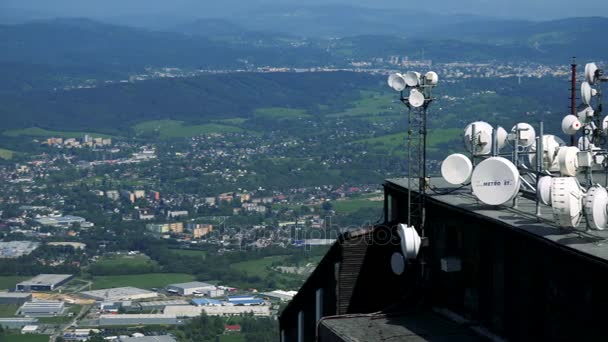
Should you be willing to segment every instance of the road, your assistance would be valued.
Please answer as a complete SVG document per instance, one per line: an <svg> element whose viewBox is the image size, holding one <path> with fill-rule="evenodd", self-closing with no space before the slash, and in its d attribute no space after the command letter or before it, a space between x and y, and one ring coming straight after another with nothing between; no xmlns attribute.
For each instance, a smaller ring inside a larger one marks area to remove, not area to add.
<svg viewBox="0 0 608 342"><path fill-rule="evenodd" d="M62 336L65 331L71 327L77 326L76 325L76 323L87 314L91 307L91 305L83 305L80 311L77 315L75 315L74 319L68 323L65 324L58 329L57 330L50 338L50 342L55 342L57 338L57 337Z"/></svg>

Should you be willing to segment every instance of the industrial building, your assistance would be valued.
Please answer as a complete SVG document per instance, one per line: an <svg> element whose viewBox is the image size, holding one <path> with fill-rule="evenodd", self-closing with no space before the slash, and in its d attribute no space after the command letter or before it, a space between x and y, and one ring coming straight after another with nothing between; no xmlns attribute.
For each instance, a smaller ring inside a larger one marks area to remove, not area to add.
<svg viewBox="0 0 608 342"><path fill-rule="evenodd" d="M262 305L265 303L264 300L257 298L254 296L229 296L231 297L227 297L228 305L241 305L245 306L254 305Z"/></svg>
<svg viewBox="0 0 608 342"><path fill-rule="evenodd" d="M73 225L77 225L83 227L88 227L92 225L91 223L87 222L85 218L80 217L76 216L67 215L60 217L41 217L36 219L37 222L44 226L48 226L62 228L69 228Z"/></svg>
<svg viewBox="0 0 608 342"><path fill-rule="evenodd" d="M10 317L12 318L0 318L0 326L1 326L6 329L20 329L24 327L24 326L33 325L37 325L38 323L39 322L37 318L27 317L14 317L16 318Z"/></svg>
<svg viewBox="0 0 608 342"><path fill-rule="evenodd" d="M146 290L133 287L121 287L119 288L114 288L108 289L87 291L81 292L81 295L99 301L110 302L121 301L140 300L145 299L154 298L158 297L158 293L151 291Z"/></svg>
<svg viewBox="0 0 608 342"><path fill-rule="evenodd" d="M260 294L264 296L272 299L276 299L282 301L290 301L297 293L297 291L288 291L276 290L269 292L262 293Z"/></svg>
<svg viewBox="0 0 608 342"><path fill-rule="evenodd" d="M197 298L192 300L192 304L196 306L220 306L224 305L224 303L218 300L205 298Z"/></svg>
<svg viewBox="0 0 608 342"><path fill-rule="evenodd" d="M139 306L141 310L163 310L166 306L170 306L190 305L189 301L183 300L166 300L162 301L158 301L142 302L137 303Z"/></svg>
<svg viewBox="0 0 608 342"><path fill-rule="evenodd" d="M167 306L163 312L166 314L174 315L178 317L199 317L203 311L208 315L213 316L227 316L248 314L252 314L256 316L270 316L270 306L265 305L253 306L241 306L227 305L217 306L213 305L197 306L190 305L188 306Z"/></svg>
<svg viewBox="0 0 608 342"><path fill-rule="evenodd" d="M167 286L166 288L168 292L172 292L178 294L182 296L198 295L204 295L210 297L217 297L223 295L223 290L220 290L214 285L202 282L188 282L186 283L172 284Z"/></svg>
<svg viewBox="0 0 608 342"><path fill-rule="evenodd" d="M73 278L73 275L67 274L41 274L31 279L20 283L16 285L16 291L53 291L59 286L67 282Z"/></svg>
<svg viewBox="0 0 608 342"><path fill-rule="evenodd" d="M34 300L36 301L28 302L24 303L18 310L18 314L23 316L34 317L44 317L60 315L64 314L65 308L65 303L62 301L54 301L50 300L46 301L40 300Z"/></svg>
<svg viewBox="0 0 608 342"><path fill-rule="evenodd" d="M142 336L124 337L120 337L118 342L177 342L177 340L171 336L169 335L161 335L159 336Z"/></svg>
<svg viewBox="0 0 608 342"><path fill-rule="evenodd" d="M8 242L0 242L0 258L18 258L22 256L31 254L35 250L41 245L37 242L27 241L10 241Z"/></svg>
<svg viewBox="0 0 608 342"><path fill-rule="evenodd" d="M171 325L182 324L183 320L178 320L175 315L167 314L113 314L109 315L101 315L99 319L99 326L124 326L147 325Z"/></svg>
<svg viewBox="0 0 608 342"><path fill-rule="evenodd" d="M0 304L7 305L21 305L28 301L29 301L33 298L32 297L31 293L13 292L0 292Z"/></svg>

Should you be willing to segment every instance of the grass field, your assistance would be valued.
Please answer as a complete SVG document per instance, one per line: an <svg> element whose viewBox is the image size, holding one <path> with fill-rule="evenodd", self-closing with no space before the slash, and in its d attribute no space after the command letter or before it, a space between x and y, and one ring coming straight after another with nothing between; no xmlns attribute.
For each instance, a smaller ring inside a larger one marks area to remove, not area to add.
<svg viewBox="0 0 608 342"><path fill-rule="evenodd" d="M14 289L16 284L27 279L31 278L32 277L14 276L0 276L0 289L4 290L9 289Z"/></svg>
<svg viewBox="0 0 608 342"><path fill-rule="evenodd" d="M101 289L118 287L131 286L147 289L164 287L169 284L187 282L195 280L194 276L188 274L172 273L152 273L148 274L128 275L106 276L93 276L93 289Z"/></svg>
<svg viewBox="0 0 608 342"><path fill-rule="evenodd" d="M196 250L173 249L172 249L171 248L171 253L177 256L195 257L199 257L203 259L206 257L207 253L206 251Z"/></svg>
<svg viewBox="0 0 608 342"><path fill-rule="evenodd" d="M406 145L406 132L402 133L399 133L355 141L355 143L361 143L369 145L374 150L385 153L388 152L395 153L393 152L403 153ZM430 130L427 139L427 146L431 151L437 144L452 142L460 139L461 129L455 128L451 129L438 129Z"/></svg>
<svg viewBox="0 0 608 342"><path fill-rule="evenodd" d="M288 108L273 107L271 108L263 108L255 110L255 117L261 117L271 119L276 119L278 120L287 119L310 118L311 116L305 110Z"/></svg>
<svg viewBox="0 0 608 342"><path fill-rule="evenodd" d="M12 137L28 136L35 137L50 137L73 138L82 138L86 133L94 137L112 138L112 136L103 134L88 132L79 132L57 131L48 130L36 127L32 127L30 128L11 130L3 132L4 135Z"/></svg>
<svg viewBox="0 0 608 342"><path fill-rule="evenodd" d="M396 98L392 95L383 95L377 92L363 91L362 90L360 99L352 103L350 108L340 113L336 113L328 115L330 117L357 116L367 116L390 112L394 112L398 105L393 103Z"/></svg>
<svg viewBox="0 0 608 342"><path fill-rule="evenodd" d="M242 334L238 333L233 333L229 334L221 335L219 337L219 342L245 342L245 336Z"/></svg>
<svg viewBox="0 0 608 342"><path fill-rule="evenodd" d="M0 334L0 341L5 342L48 342L49 340L49 335L27 334L22 335L20 334L10 334L4 335Z"/></svg>
<svg viewBox="0 0 608 342"><path fill-rule="evenodd" d="M2 304L4 305L0 305L0 317L10 317L15 316L15 314L17 310L19 307L18 305L10 305Z"/></svg>
<svg viewBox="0 0 608 342"><path fill-rule="evenodd" d="M95 263L95 266L98 266L111 269L111 268L118 269L125 267L134 268L141 268L158 267L158 263L155 261L144 255L117 255L113 256L107 257L102 258Z"/></svg>
<svg viewBox="0 0 608 342"><path fill-rule="evenodd" d="M9 160L13 158L14 152L10 150L0 148L0 159L2 159Z"/></svg>
<svg viewBox="0 0 608 342"><path fill-rule="evenodd" d="M168 120L156 120L154 121L148 121L140 123L134 126L135 133L138 135L153 133L158 133L161 139L185 138L203 135L207 135L213 133L224 133L239 132L243 130L238 127L219 124L185 125L182 121Z"/></svg>
<svg viewBox="0 0 608 342"><path fill-rule="evenodd" d="M267 276L272 271L268 269L274 262L284 260L287 256L273 256L271 257L266 257L232 264L231 267L236 270L241 271L247 274L252 276L256 275L263 278Z"/></svg>
<svg viewBox="0 0 608 342"><path fill-rule="evenodd" d="M65 313L66 314L62 316L50 317L40 317L39 320L41 323L50 324L64 324L69 322L79 313L82 308L82 306L78 305L73 305L69 307L68 307ZM73 317L69 317L69 313L73 313Z"/></svg>
<svg viewBox="0 0 608 342"><path fill-rule="evenodd" d="M335 201L331 202L334 210L339 214L348 214L359 210L365 208L382 208L384 203L383 200L371 200L379 197L375 195L375 198L358 198L339 201Z"/></svg>

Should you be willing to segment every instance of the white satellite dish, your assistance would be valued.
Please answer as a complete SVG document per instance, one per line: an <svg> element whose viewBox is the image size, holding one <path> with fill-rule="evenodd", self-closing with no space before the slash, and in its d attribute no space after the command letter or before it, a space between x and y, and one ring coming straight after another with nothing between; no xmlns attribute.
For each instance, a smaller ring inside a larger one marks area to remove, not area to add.
<svg viewBox="0 0 608 342"><path fill-rule="evenodd" d="M565 142L560 138L554 135L543 135L543 169L554 172L559 172L559 166L557 162L557 155L560 147L564 146ZM534 153L529 155L530 165L535 168L536 165L536 153ZM531 151L536 151L536 141L530 148Z"/></svg>
<svg viewBox="0 0 608 342"><path fill-rule="evenodd" d="M471 176L473 169L472 163L468 157L462 154L452 154L443 161L441 165L441 173L443 178L449 183L454 185L458 185L463 184L468 182Z"/></svg>
<svg viewBox="0 0 608 342"><path fill-rule="evenodd" d="M596 75L598 68L596 64L594 63L587 63L585 66L585 80L590 84L595 84L597 80L597 75Z"/></svg>
<svg viewBox="0 0 608 342"><path fill-rule="evenodd" d="M398 224L398 233L401 239L401 244L403 255L409 260L417 259L416 258L419 252L421 240L419 235L414 227L410 227L405 224Z"/></svg>
<svg viewBox="0 0 608 342"><path fill-rule="evenodd" d="M603 187L599 185L593 185L587 192L584 204L586 218L589 225L592 229L601 230L608 228L608 191Z"/></svg>
<svg viewBox="0 0 608 342"><path fill-rule="evenodd" d="M424 94L417 89L411 89L410 94L408 98L408 101L410 105L416 108L423 106L425 99Z"/></svg>
<svg viewBox="0 0 608 342"><path fill-rule="evenodd" d="M405 81L408 87L417 87L420 83L420 73L411 71L408 71L404 76Z"/></svg>
<svg viewBox="0 0 608 342"><path fill-rule="evenodd" d="M471 179L473 194L482 202L489 205L499 205L504 204L513 199L518 193L520 189L520 175L515 165L510 161L501 157L491 157L481 162L474 170Z"/></svg>
<svg viewBox="0 0 608 342"><path fill-rule="evenodd" d="M537 189L537 195L542 204L548 205L551 205L551 192L552 182L553 178L549 176L544 176L539 179Z"/></svg>
<svg viewBox="0 0 608 342"><path fill-rule="evenodd" d="M535 142L536 134L534 128L530 124L526 123L518 123L512 129L511 142L513 145L516 138L518 141L518 146L527 148L531 146Z"/></svg>
<svg viewBox="0 0 608 342"><path fill-rule="evenodd" d="M585 136L579 137L577 145L579 150L583 151L592 150L596 148L596 147L592 142L589 137Z"/></svg>
<svg viewBox="0 0 608 342"><path fill-rule="evenodd" d="M404 90L406 87L406 83L405 79L402 74L398 73L394 73L389 76L388 81L388 85L394 90L399 92Z"/></svg>
<svg viewBox="0 0 608 342"><path fill-rule="evenodd" d="M575 177L561 177L553 179L551 190L551 200L554 218L557 224L562 227L577 228L582 218L583 204L583 192L578 181Z"/></svg>
<svg viewBox="0 0 608 342"><path fill-rule="evenodd" d="M465 147L469 152L473 152L473 145L475 148L475 153L485 155L491 153L492 135L493 127L489 124L485 122L481 121L477 121L470 124L465 127L464 134L464 141ZM473 125L475 125L475 137L472 136L473 132Z"/></svg>
<svg viewBox="0 0 608 342"><path fill-rule="evenodd" d="M497 141L497 145L498 149L502 149L503 148L507 145L508 139L508 134L506 130L502 127L498 125L496 133Z"/></svg>
<svg viewBox="0 0 608 342"><path fill-rule="evenodd" d="M573 135L577 133L580 129L582 125L577 116L571 115L566 115L563 119L561 124L563 133L569 135Z"/></svg>
<svg viewBox="0 0 608 342"><path fill-rule="evenodd" d="M608 134L608 116L605 116L602 121L602 131L605 133L603 134Z"/></svg>
<svg viewBox="0 0 608 342"><path fill-rule="evenodd" d="M590 105L592 97L596 96L597 94L597 90L593 89L588 82L583 82L581 86L581 98L584 104L589 105Z"/></svg>
<svg viewBox="0 0 608 342"><path fill-rule="evenodd" d="M391 268L394 274L399 275L403 274L405 270L405 261L403 256L401 253L395 252L391 257Z"/></svg>
<svg viewBox="0 0 608 342"><path fill-rule="evenodd" d="M592 107L588 105L581 104L577 109L577 116L579 121L583 124L590 123L595 113Z"/></svg>
<svg viewBox="0 0 608 342"><path fill-rule="evenodd" d="M432 71L428 72L427 72L425 76L425 85L437 86L439 78L437 73Z"/></svg>
<svg viewBox="0 0 608 342"><path fill-rule="evenodd" d="M577 147L567 146L563 146L559 148L557 158L561 176L576 176L578 168L578 154L580 151Z"/></svg>

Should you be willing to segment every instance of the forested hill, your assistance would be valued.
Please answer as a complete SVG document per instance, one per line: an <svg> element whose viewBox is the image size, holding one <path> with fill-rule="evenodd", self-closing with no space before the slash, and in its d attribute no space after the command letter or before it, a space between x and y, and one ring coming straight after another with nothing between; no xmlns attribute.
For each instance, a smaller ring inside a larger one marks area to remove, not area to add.
<svg viewBox="0 0 608 342"><path fill-rule="evenodd" d="M113 84L96 88L65 91L30 92L19 95L0 95L0 115L3 119L2 129L37 126L51 129L68 130L88 129L92 127L101 132L114 132L118 129L127 128L141 121L161 119L174 119L194 123L212 119L225 119L233 117L250 117L258 107L279 107L308 109L316 113L322 105L335 106L343 105L359 98L361 90L382 87L383 78L361 73L339 72L321 73L288 73L250 74L246 73L207 75L193 78L159 79L142 82Z"/></svg>

